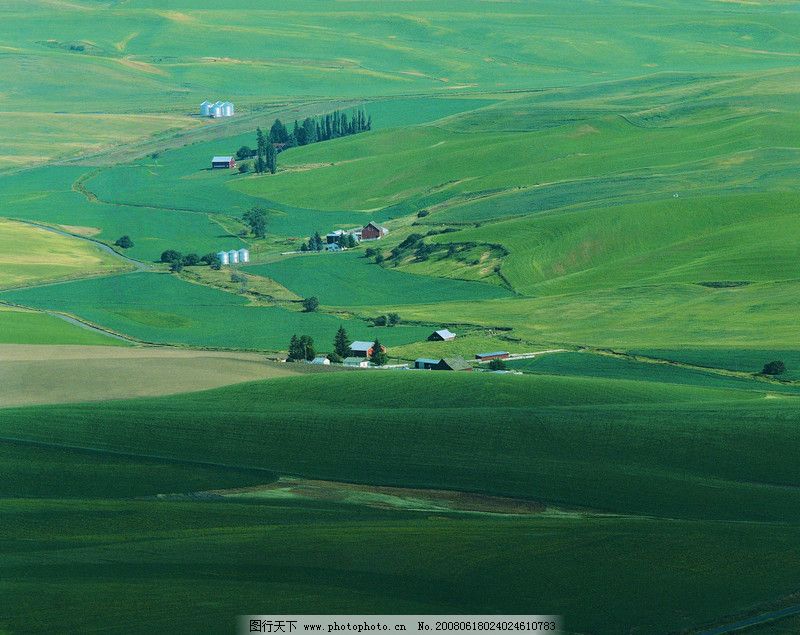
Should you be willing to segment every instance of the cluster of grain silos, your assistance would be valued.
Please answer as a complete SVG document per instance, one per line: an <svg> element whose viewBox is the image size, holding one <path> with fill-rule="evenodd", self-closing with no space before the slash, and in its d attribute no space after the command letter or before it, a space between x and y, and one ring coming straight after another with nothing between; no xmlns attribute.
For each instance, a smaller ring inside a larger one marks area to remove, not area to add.
<svg viewBox="0 0 800 635"><path fill-rule="evenodd" d="M226 265L245 263L249 262L249 250L242 248L238 250L221 251L216 254L221 264Z"/></svg>
<svg viewBox="0 0 800 635"><path fill-rule="evenodd" d="M214 103L205 100L200 106L200 112L201 116L216 118L221 117L230 117L234 115L234 106L232 102L226 101L218 101Z"/></svg>

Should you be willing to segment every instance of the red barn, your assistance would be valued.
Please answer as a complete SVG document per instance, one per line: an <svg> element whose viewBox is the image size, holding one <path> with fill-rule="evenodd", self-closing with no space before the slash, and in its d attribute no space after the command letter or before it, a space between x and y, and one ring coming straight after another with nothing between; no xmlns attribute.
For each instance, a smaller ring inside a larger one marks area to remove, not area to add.
<svg viewBox="0 0 800 635"><path fill-rule="evenodd" d="M373 222L369 222L361 231L361 240L377 240L388 234L388 230L385 228L378 225Z"/></svg>

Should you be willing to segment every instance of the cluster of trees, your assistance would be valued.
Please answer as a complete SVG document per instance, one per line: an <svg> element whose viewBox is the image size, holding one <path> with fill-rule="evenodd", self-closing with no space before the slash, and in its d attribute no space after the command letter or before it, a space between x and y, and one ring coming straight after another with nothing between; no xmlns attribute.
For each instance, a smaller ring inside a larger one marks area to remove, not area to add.
<svg viewBox="0 0 800 635"><path fill-rule="evenodd" d="M310 237L308 241L301 244L300 251L304 252L313 251L323 251L325 243L318 231L312 236ZM355 237L351 234L343 234L337 237L336 242L341 248L355 248L358 244Z"/></svg>
<svg viewBox="0 0 800 635"><path fill-rule="evenodd" d="M390 314L378 316L372 319L374 326L381 327L385 326L392 327L396 325L401 322L401 317L396 313L388 313Z"/></svg>
<svg viewBox="0 0 800 635"><path fill-rule="evenodd" d="M307 335L293 335L289 344L288 361L312 361L316 356L313 339ZM349 356L351 342L344 327L340 326L333 340L333 351L327 355L330 362L341 363L345 357ZM388 357L379 341L376 339L372 346L373 354L369 359L376 366L386 365Z"/></svg>
<svg viewBox="0 0 800 635"><path fill-rule="evenodd" d="M242 219L244 223L248 225L253 236L257 238L263 238L266 236L267 224L267 212L262 208L258 207L254 207L244 214Z"/></svg>
<svg viewBox="0 0 800 635"><path fill-rule="evenodd" d="M184 266L192 266L205 265L209 266L213 269L221 269L221 263L215 253L209 253L199 257L196 253L190 253L185 255L173 249L169 249L161 253L160 262L170 264L170 270L174 272L180 272Z"/></svg>
<svg viewBox="0 0 800 635"><path fill-rule="evenodd" d="M135 245L132 240L128 235L124 235L116 240L114 244L119 247L123 249L127 249L131 248Z"/></svg>
<svg viewBox="0 0 800 635"><path fill-rule="evenodd" d="M288 351L288 361L300 361L304 360L309 361L313 360L316 356L313 339L307 335L298 336L294 335L291 338Z"/></svg>
<svg viewBox="0 0 800 635"><path fill-rule="evenodd" d="M762 372L763 375L768 375L775 376L780 375L786 372L786 367L784 362L779 360L775 360L764 365Z"/></svg>

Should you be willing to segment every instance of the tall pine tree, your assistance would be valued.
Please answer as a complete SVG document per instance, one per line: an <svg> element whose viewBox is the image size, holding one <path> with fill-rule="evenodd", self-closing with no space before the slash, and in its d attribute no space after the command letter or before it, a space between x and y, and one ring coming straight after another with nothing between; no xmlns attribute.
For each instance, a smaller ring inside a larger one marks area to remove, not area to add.
<svg viewBox="0 0 800 635"><path fill-rule="evenodd" d="M334 352L342 358L348 357L350 353L350 346L351 342L344 327L340 326L334 338Z"/></svg>

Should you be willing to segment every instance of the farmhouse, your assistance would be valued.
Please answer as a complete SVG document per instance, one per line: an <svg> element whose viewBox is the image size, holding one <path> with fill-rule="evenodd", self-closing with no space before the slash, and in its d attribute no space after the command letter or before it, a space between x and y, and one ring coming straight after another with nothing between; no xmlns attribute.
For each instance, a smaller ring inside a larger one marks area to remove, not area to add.
<svg viewBox="0 0 800 635"><path fill-rule="evenodd" d="M509 353L504 351L496 351L498 352L482 353L476 354L475 358L480 361L486 361L494 359L505 359L509 357Z"/></svg>
<svg viewBox="0 0 800 635"><path fill-rule="evenodd" d="M438 364L440 360L436 359L424 358L417 358L414 363L414 369L424 369L429 370Z"/></svg>
<svg viewBox="0 0 800 635"><path fill-rule="evenodd" d="M213 156L211 164L213 169L232 169L236 167L235 159L231 156Z"/></svg>
<svg viewBox="0 0 800 635"><path fill-rule="evenodd" d="M389 233L387 229L372 222L370 222L361 229L361 240L377 240Z"/></svg>
<svg viewBox="0 0 800 635"><path fill-rule="evenodd" d="M353 341L350 346L350 352L353 357L371 357L373 353L373 342L365 341ZM386 347L381 346L382 351L386 351Z"/></svg>
<svg viewBox="0 0 800 635"><path fill-rule="evenodd" d="M472 371L472 367L461 357L453 357L451 358L442 358L437 364L432 367L432 370L459 371Z"/></svg>
<svg viewBox="0 0 800 635"><path fill-rule="evenodd" d="M455 339L456 335L447 329L442 329L434 332L428 337L428 341L451 341Z"/></svg>
<svg viewBox="0 0 800 635"><path fill-rule="evenodd" d="M358 367L365 368L369 367L369 362L366 358L362 357L346 357L343 362L344 366L353 367Z"/></svg>

